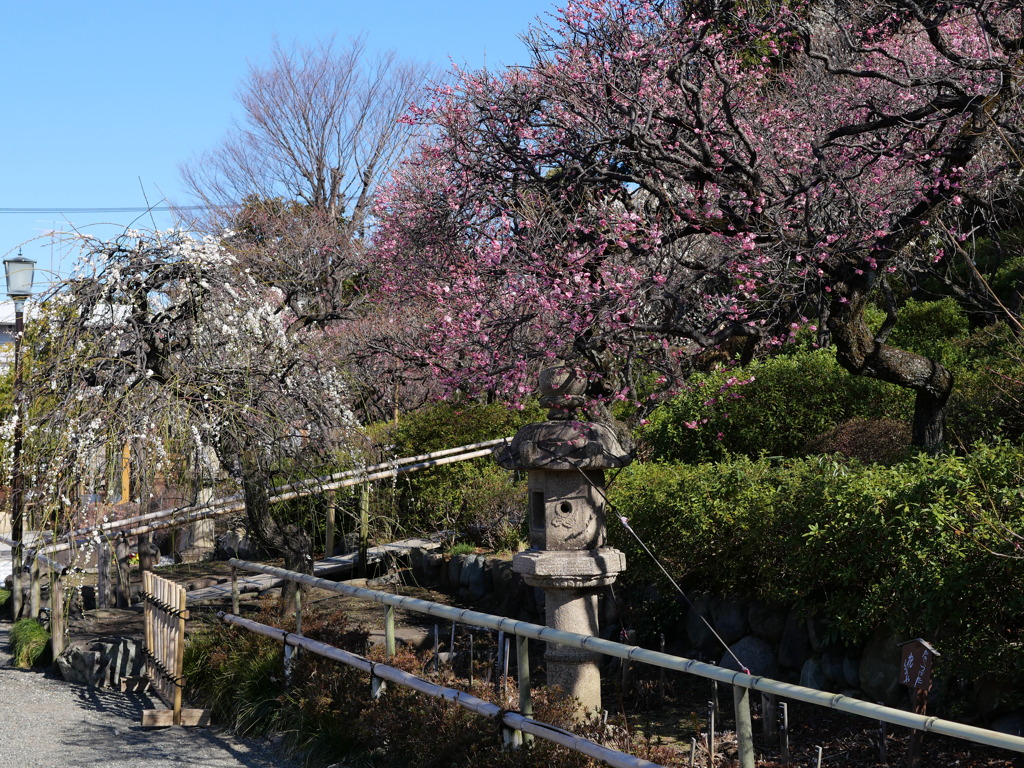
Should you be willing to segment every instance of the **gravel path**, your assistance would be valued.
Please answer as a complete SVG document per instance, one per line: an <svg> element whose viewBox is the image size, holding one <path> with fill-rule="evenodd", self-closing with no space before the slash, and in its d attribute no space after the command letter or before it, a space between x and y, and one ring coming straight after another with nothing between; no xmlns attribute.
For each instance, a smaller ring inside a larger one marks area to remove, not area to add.
<svg viewBox="0 0 1024 768"><path fill-rule="evenodd" d="M205 768L295 768L296 764L276 754L267 743L241 741L211 728L172 728L142 730L140 723L142 710L155 706L146 694L125 694L92 689L33 671L20 670L12 666L8 645L10 623L0 621L0 768L164 768L199 765Z"/></svg>

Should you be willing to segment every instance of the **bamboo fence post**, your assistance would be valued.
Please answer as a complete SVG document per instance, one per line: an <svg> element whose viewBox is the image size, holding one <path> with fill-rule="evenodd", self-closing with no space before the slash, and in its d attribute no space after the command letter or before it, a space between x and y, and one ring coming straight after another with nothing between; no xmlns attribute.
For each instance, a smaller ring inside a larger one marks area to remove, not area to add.
<svg viewBox="0 0 1024 768"><path fill-rule="evenodd" d="M388 605L385 610L385 651L387 658L393 658L396 652L395 625L395 617L394 606Z"/></svg>
<svg viewBox="0 0 1024 768"><path fill-rule="evenodd" d="M520 713L525 717L532 717L533 713L531 691L531 685L528 638L521 635L516 635L517 668L518 682L519 705ZM532 741L532 736L528 734L522 734L521 739L526 742Z"/></svg>
<svg viewBox="0 0 1024 768"><path fill-rule="evenodd" d="M738 742L739 762L739 768L754 768L755 762L755 757L753 739L753 730L750 707L749 689L741 686L733 685L733 692L735 715L736 733Z"/></svg>
<svg viewBox="0 0 1024 768"><path fill-rule="evenodd" d="M336 495L330 491L327 495L326 522L325 551L325 558L331 558L334 554L335 526L336 504Z"/></svg>
<svg viewBox="0 0 1024 768"><path fill-rule="evenodd" d="M174 668L172 673L174 688L174 725L181 725L181 711L184 680L183 675L183 662L187 613L185 590L175 585L175 598L174 603L177 615L177 629L174 640Z"/></svg>
<svg viewBox="0 0 1024 768"><path fill-rule="evenodd" d="M49 596L51 645L52 655L55 659L64 651L64 638L65 628L64 624L63 585L63 579L60 571L52 570L51 574Z"/></svg>
<svg viewBox="0 0 1024 768"><path fill-rule="evenodd" d="M39 565L38 550L33 555L30 565L29 609L29 617L38 621L41 610L41 577Z"/></svg>
<svg viewBox="0 0 1024 768"><path fill-rule="evenodd" d="M154 649L153 624L152 612L153 608L151 599L152 595L152 579L153 575L151 571L143 571L143 588L144 596L143 600L144 612L144 636L145 648L147 653L146 664L146 674L148 678L152 680L152 667L151 660Z"/></svg>

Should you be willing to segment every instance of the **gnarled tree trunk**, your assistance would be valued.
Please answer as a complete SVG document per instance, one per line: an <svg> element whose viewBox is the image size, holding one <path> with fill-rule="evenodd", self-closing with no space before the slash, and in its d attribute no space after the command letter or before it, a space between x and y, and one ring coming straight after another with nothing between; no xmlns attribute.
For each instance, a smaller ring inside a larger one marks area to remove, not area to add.
<svg viewBox="0 0 1024 768"><path fill-rule="evenodd" d="M945 367L930 358L890 346L873 335L864 318L864 310L867 303L867 293L855 289L846 294L846 301L836 300L832 303L828 324L837 352L837 361L852 374L868 376L913 390L916 394L915 408L912 426L912 444L933 453L942 449L945 437L944 430L947 402L953 387L953 376Z"/></svg>
<svg viewBox="0 0 1024 768"><path fill-rule="evenodd" d="M239 461L249 530L260 546L283 557L287 570L308 574L312 572L312 543L309 535L297 525L283 523L271 515L268 491L268 478L256 469ZM295 582L286 581L282 595L281 616L291 615L295 611L297 586Z"/></svg>

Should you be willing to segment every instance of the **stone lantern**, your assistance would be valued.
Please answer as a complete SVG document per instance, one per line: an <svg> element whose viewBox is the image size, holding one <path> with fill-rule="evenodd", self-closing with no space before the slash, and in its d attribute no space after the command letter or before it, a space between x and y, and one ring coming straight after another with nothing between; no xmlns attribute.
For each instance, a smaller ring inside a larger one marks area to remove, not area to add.
<svg viewBox="0 0 1024 768"><path fill-rule="evenodd" d="M528 471L530 549L513 557L513 570L522 575L527 584L544 590L546 623L554 629L598 636L598 593L626 569L624 553L606 546L604 470L626 466L632 459L632 453L622 446L611 425L577 420L576 411L583 403L587 382L584 376L569 368L551 368L540 373L541 404L549 408L548 421L524 426L497 458L502 468ZM580 714L601 709L599 654L549 643L545 656L548 684L581 701Z"/></svg>

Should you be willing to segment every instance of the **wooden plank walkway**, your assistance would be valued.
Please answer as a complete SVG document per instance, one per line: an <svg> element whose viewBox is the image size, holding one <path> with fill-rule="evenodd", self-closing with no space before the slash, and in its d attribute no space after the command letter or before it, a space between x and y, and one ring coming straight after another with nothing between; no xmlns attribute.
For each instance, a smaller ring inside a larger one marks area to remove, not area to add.
<svg viewBox="0 0 1024 768"><path fill-rule="evenodd" d="M422 538L411 538L369 548L367 552L368 564L378 563L388 558L398 559L407 556L415 547L431 550L441 547L436 541ZM357 552L316 560L313 565L313 574L318 577L330 577L353 572L358 565L359 556ZM258 592L277 587L283 586L285 580L264 574L247 574L239 571L237 582L240 594ZM187 592L187 604L198 605L210 602L231 601L231 586L230 582L215 585Z"/></svg>

